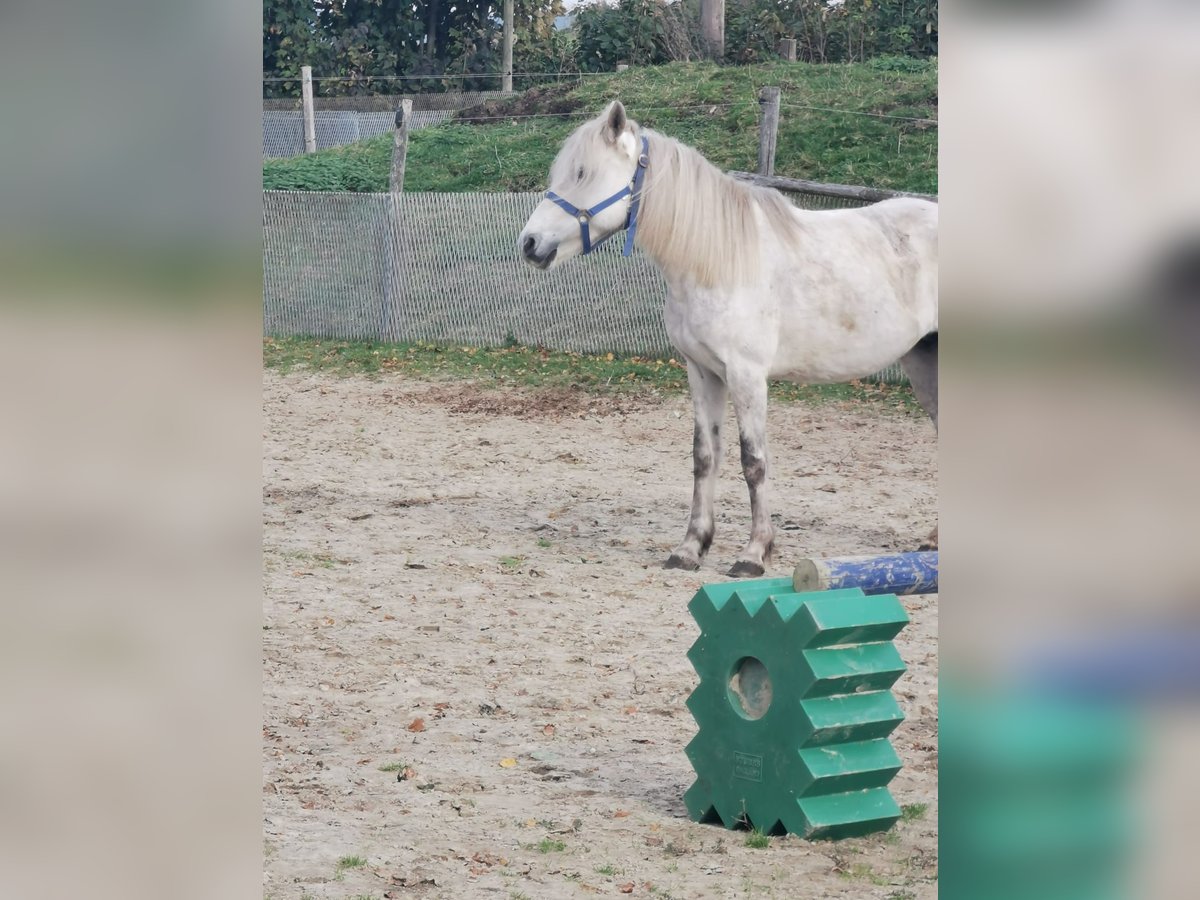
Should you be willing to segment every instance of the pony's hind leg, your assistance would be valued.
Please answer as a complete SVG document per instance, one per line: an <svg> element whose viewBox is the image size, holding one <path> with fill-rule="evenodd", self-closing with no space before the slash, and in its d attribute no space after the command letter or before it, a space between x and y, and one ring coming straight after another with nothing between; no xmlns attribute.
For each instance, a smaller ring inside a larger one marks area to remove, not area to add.
<svg viewBox="0 0 1200 900"><path fill-rule="evenodd" d="M920 340L910 351L900 358L899 363L911 385L915 396L922 409L930 416L936 431L938 424L938 332L932 332Z"/></svg>
<svg viewBox="0 0 1200 900"><path fill-rule="evenodd" d="M768 499L768 459L766 425L768 387L765 373L734 373L731 366L729 377L731 392L738 421L742 468L749 492L752 518L750 540L728 573L732 576L758 577L762 575L774 549L774 528L770 518Z"/></svg>
<svg viewBox="0 0 1200 900"><path fill-rule="evenodd" d="M933 332L920 340L899 362L911 385L917 401L930 417L936 430L938 426L938 332ZM919 548L923 550L932 550L938 548L938 528L937 525Z"/></svg>
<svg viewBox="0 0 1200 900"><path fill-rule="evenodd" d="M689 384L694 406L694 426L693 459L694 489L691 511L684 541L672 552L664 567L697 570L702 558L709 548L715 532L714 515L714 497L721 452L720 432L724 416L727 391L725 383L714 373L689 360L687 366Z"/></svg>

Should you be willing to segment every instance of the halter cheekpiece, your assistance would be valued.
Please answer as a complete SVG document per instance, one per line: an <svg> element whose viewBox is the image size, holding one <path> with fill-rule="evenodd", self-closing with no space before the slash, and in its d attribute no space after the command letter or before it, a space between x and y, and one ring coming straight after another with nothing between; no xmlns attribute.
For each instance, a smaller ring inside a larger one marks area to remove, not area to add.
<svg viewBox="0 0 1200 900"><path fill-rule="evenodd" d="M624 227L627 231L623 252L623 256L630 256L633 250L644 177L648 162L648 139L644 134L641 138L642 149L631 183L612 195L589 208L580 209L553 191L547 191L545 196L574 218L579 224L583 246L583 254L586 255L612 237L616 230L593 244L590 237L590 219L613 204L627 196L631 196L630 207Z"/></svg>

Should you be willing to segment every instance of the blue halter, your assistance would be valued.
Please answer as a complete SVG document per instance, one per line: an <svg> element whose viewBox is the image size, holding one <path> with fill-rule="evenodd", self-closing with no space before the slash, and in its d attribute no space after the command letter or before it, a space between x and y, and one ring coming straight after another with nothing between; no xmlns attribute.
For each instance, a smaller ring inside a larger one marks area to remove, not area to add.
<svg viewBox="0 0 1200 900"><path fill-rule="evenodd" d="M594 244L591 242L589 225L591 218L626 196L632 197L627 218L623 227L628 230L623 251L623 256L630 256L633 250L644 177L648 162L648 139L643 135L641 139L642 148L631 184L624 187L621 190L587 209L580 209L553 191L547 191L545 196L578 221L580 228L584 255L588 254L617 232L610 233Z"/></svg>

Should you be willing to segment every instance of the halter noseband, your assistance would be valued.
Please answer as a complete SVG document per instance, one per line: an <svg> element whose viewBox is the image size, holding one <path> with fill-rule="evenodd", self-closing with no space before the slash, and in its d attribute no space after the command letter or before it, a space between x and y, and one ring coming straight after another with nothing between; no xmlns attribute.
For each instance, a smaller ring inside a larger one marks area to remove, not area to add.
<svg viewBox="0 0 1200 900"><path fill-rule="evenodd" d="M641 138L642 149L631 183L612 195L589 208L580 209L553 191L546 191L545 198L550 200L578 221L583 245L583 254L586 255L610 238L617 231L612 232L594 244L591 242L589 224L592 217L628 195L632 197L626 221L623 227L628 230L623 251L623 256L630 256L633 250L644 177L648 162L648 139L644 134Z"/></svg>

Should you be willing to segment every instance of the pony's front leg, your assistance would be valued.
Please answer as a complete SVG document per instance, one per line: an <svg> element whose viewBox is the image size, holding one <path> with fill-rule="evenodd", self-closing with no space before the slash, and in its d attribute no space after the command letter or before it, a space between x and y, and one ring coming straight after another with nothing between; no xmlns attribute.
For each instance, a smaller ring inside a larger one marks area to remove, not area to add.
<svg viewBox="0 0 1200 900"><path fill-rule="evenodd" d="M767 494L768 488L768 458L766 424L768 386L765 373L736 373L731 365L729 375L730 388L739 427L741 464L749 492L752 518L750 540L729 572L729 576L756 577L762 576L774 550L774 529L771 521Z"/></svg>
<svg viewBox="0 0 1200 900"><path fill-rule="evenodd" d="M714 496L721 453L720 432L725 410L727 392L725 382L714 373L689 360L687 367L689 384L694 406L693 472L694 476L693 500L685 540L672 552L664 567L697 570L702 558L709 548L715 532L714 515Z"/></svg>

